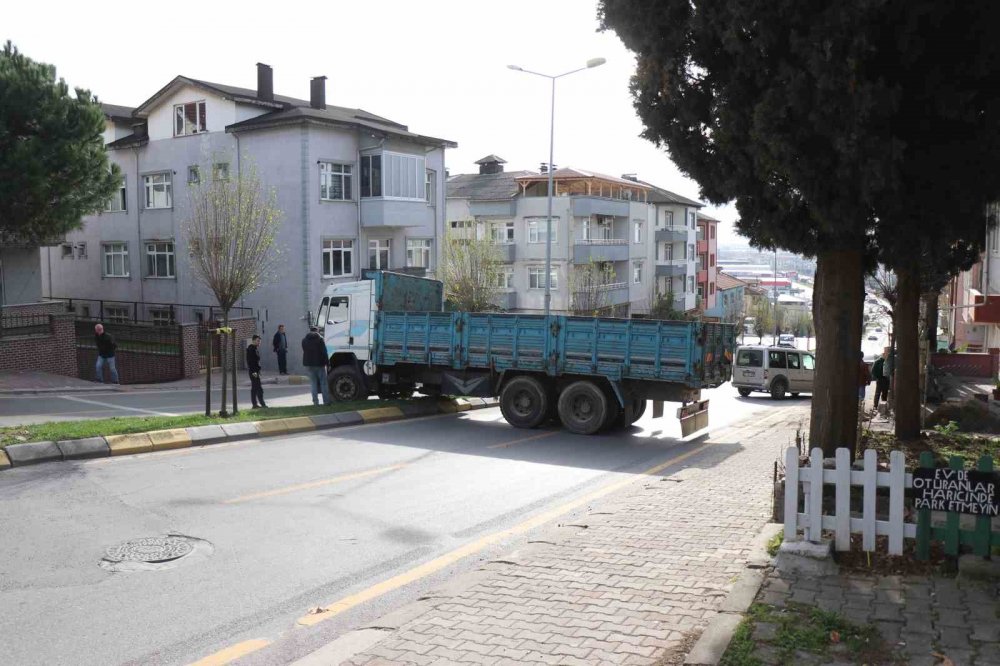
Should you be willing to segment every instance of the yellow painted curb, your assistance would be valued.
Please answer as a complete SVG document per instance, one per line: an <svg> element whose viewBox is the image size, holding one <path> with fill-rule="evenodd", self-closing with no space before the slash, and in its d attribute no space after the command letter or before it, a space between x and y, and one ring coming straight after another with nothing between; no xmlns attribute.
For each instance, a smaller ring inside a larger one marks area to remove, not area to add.
<svg viewBox="0 0 1000 666"><path fill-rule="evenodd" d="M10 461L5 451L0 448L0 469L4 469L9 468L12 466Z"/></svg>
<svg viewBox="0 0 1000 666"><path fill-rule="evenodd" d="M457 406L454 401L448 400L439 400L437 404L438 408L441 413L454 413L458 411Z"/></svg>
<svg viewBox="0 0 1000 666"><path fill-rule="evenodd" d="M185 429L181 428L179 429L173 429L157 431L153 431L148 433L154 451L183 448L192 446L192 441L189 435Z"/></svg>
<svg viewBox="0 0 1000 666"><path fill-rule="evenodd" d="M366 424L402 418L405 416L398 407L383 407L365 410L361 410L358 412Z"/></svg>
<svg viewBox="0 0 1000 666"><path fill-rule="evenodd" d="M309 379L307 376L297 375L290 375L288 378L288 385L304 385L309 383Z"/></svg>
<svg viewBox="0 0 1000 666"><path fill-rule="evenodd" d="M284 434L288 432L286 421L286 419L274 419L254 423L260 435L269 435Z"/></svg>
<svg viewBox="0 0 1000 666"><path fill-rule="evenodd" d="M105 438L109 447L111 456L128 455L139 453L147 453L153 451L153 446L148 433L139 433L135 434L115 435L107 435Z"/></svg>
<svg viewBox="0 0 1000 666"><path fill-rule="evenodd" d="M454 400L456 411L467 411L471 409L471 404L465 400L461 399L456 399Z"/></svg>
<svg viewBox="0 0 1000 666"><path fill-rule="evenodd" d="M291 417L283 420L289 433L311 431L315 430L317 428L309 417Z"/></svg>

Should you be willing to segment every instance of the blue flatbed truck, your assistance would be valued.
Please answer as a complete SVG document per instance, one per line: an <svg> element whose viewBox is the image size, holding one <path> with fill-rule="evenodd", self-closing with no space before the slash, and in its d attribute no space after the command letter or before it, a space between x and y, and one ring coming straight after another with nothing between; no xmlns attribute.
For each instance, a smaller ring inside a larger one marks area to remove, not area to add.
<svg viewBox="0 0 1000 666"><path fill-rule="evenodd" d="M628 426L642 415L649 400L654 402L654 416L662 415L663 401L682 402L678 414L685 435L707 426L708 400L702 400L700 390L721 385L731 378L736 333L734 325L702 322L485 312L449 312L443 310L443 285L439 281L385 271L368 271L362 281L335 284L326 288L316 314L330 357L329 385L333 399L340 401L356 400L375 395L385 398L409 396L413 394L498 397L504 418L513 426L531 429L555 418L573 433L590 434L615 425Z"/></svg>

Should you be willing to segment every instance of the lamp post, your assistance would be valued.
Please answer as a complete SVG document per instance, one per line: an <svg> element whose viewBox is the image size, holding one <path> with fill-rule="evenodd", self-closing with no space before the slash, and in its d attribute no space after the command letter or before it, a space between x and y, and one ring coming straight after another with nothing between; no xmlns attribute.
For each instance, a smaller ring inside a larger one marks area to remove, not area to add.
<svg viewBox="0 0 1000 666"><path fill-rule="evenodd" d="M550 75L528 70L516 65L507 65L510 70L536 75L551 80L550 127L550 152L548 166L548 189L546 235L544 312L547 317L550 313L551 290L551 246L552 214L554 187L553 176L554 148L554 118L555 84L556 80L565 76L602 65L607 61L603 58L594 58L587 61L585 67L578 68L558 75Z"/></svg>

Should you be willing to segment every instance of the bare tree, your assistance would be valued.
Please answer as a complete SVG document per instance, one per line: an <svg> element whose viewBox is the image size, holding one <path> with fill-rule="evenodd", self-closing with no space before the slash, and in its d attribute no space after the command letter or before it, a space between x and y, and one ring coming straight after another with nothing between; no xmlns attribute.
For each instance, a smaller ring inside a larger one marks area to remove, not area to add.
<svg viewBox="0 0 1000 666"><path fill-rule="evenodd" d="M765 299L757 299L753 304L751 308L751 314L754 318L753 327L754 334L758 336L758 344L762 343L763 334L773 329L774 323L773 313L770 302Z"/></svg>
<svg viewBox="0 0 1000 666"><path fill-rule="evenodd" d="M490 241L465 234L449 234L444 239L442 246L442 260L441 273L446 298L457 310L474 312L496 310L501 289L499 285L504 269L498 246Z"/></svg>
<svg viewBox="0 0 1000 666"><path fill-rule="evenodd" d="M569 273L569 285L571 296L571 310L575 315L596 316L610 306L610 299L609 286L614 283L616 278L613 266L610 262L601 262L591 259L588 263L577 267Z"/></svg>
<svg viewBox="0 0 1000 666"><path fill-rule="evenodd" d="M686 313L682 310L675 309L675 295L672 290L665 293L661 292L657 294L650 312L650 317L654 319L669 320L683 320L687 319Z"/></svg>
<svg viewBox="0 0 1000 666"><path fill-rule="evenodd" d="M217 170L202 169L200 183L193 186L190 197L190 213L184 228L195 277L214 294L223 313L223 327L228 329L230 311L239 300L257 289L274 275L279 256L276 239L282 215L276 204L276 195L273 189L265 190L253 166L244 165L234 177ZM231 334L229 355L233 376L232 414L238 413L235 377L236 359L236 340ZM222 406L220 414L226 416L227 389L226 352L220 349L222 357Z"/></svg>
<svg viewBox="0 0 1000 666"><path fill-rule="evenodd" d="M870 277L871 282L877 295L883 299L888 305L888 307L882 306L885 312L888 316L893 317L893 311L895 307L898 293L896 274L883 265L879 265L875 271Z"/></svg>

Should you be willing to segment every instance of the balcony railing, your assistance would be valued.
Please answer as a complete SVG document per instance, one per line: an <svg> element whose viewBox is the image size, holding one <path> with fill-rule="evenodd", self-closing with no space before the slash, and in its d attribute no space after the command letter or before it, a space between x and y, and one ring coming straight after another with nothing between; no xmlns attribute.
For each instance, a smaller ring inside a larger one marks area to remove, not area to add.
<svg viewBox="0 0 1000 666"><path fill-rule="evenodd" d="M597 286L596 289L602 291L607 291L624 288L628 286L628 282L616 282L614 283L609 283Z"/></svg>
<svg viewBox="0 0 1000 666"><path fill-rule="evenodd" d="M576 245L628 245L628 239L577 239L575 242Z"/></svg>

